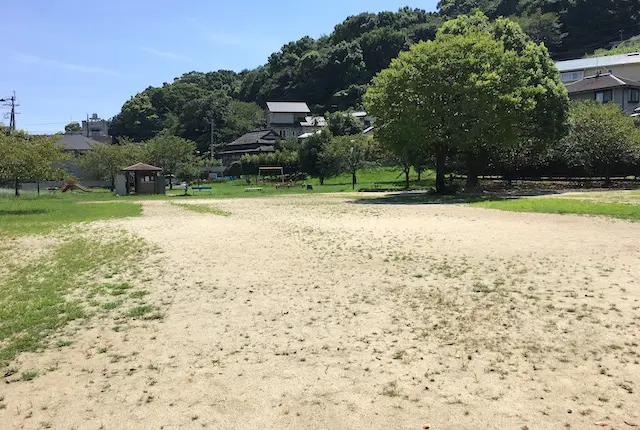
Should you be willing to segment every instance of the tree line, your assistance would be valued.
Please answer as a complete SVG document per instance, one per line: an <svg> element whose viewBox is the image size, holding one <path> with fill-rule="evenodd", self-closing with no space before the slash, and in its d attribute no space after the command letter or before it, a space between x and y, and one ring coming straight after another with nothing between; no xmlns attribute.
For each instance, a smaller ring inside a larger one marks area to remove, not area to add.
<svg viewBox="0 0 640 430"><path fill-rule="evenodd" d="M375 140L368 140L344 124L349 115L330 115L328 128L302 142L296 152L290 147L274 154L245 156L235 168L237 173L255 174L260 165L284 165L289 173L298 172L323 179L348 171L354 173L366 163L394 164L405 172L405 185L409 187L409 172L411 168L421 172L428 168L436 170L436 188L438 192L450 191L445 179L447 174L463 174L467 179L467 187L477 186L479 176L490 175L512 179L548 176L600 176L608 183L613 176L639 175L640 171L640 132L633 119L616 105L593 102L571 103L547 48L531 39L516 22L503 18L492 20L480 12L450 20L442 25L433 41L417 43L403 53L375 77L365 96L365 107L377 119ZM334 136L333 131L347 136ZM352 154L357 161L351 164Z"/></svg>
<svg viewBox="0 0 640 430"><path fill-rule="evenodd" d="M89 171L95 179L110 181L112 191L115 187L115 177L125 167L141 162L153 165L163 169L163 174L169 178L169 185L172 190L176 177L188 182L202 178L206 166L218 163L209 158L198 155L196 143L178 136L162 134L143 142L139 143L124 139L115 145L105 144L93 144L92 150L78 159L78 164Z"/></svg>
<svg viewBox="0 0 640 430"><path fill-rule="evenodd" d="M270 56L264 65L252 70L206 72L190 72L160 87L149 87L126 102L112 121L111 132L112 136L126 136L136 141L144 141L160 133L171 134L195 141L200 151L208 151L212 122L215 146L227 143L248 131L265 126L263 108L266 101L281 101L305 100L316 114L361 107L372 78L389 65L400 53L421 42L433 40L443 23L460 15L466 15L475 9L482 10L491 20L504 15L519 23L524 33L536 43L544 43L554 59L579 58L620 38L620 30L624 29L625 35L630 36L640 28L640 4L635 0L576 1L572 0L440 0L437 13L405 7L396 12L364 13L349 17L337 25L330 34L316 39L307 36L286 44Z"/></svg>
<svg viewBox="0 0 640 430"><path fill-rule="evenodd" d="M33 136L21 131L14 132L0 126L0 182L10 182L17 197L20 193L20 184L27 181L38 182L38 194L40 190L39 185L40 181L62 179L65 173L62 163L70 157L56 143L57 138L48 136Z"/></svg>

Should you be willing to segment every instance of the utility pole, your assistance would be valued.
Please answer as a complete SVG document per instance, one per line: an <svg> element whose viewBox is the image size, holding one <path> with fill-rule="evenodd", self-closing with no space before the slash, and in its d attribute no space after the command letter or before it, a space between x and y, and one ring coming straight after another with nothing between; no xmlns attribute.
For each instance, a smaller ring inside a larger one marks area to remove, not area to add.
<svg viewBox="0 0 640 430"><path fill-rule="evenodd" d="M213 160L214 158L214 119L210 119L210 159Z"/></svg>
<svg viewBox="0 0 640 430"><path fill-rule="evenodd" d="M10 115L9 113L10 118L9 131L16 131L16 123L15 114L16 116L15 108L20 105L16 103L15 90L11 97L6 99L4 98L0 99L0 102L6 103L3 105L10 107Z"/></svg>

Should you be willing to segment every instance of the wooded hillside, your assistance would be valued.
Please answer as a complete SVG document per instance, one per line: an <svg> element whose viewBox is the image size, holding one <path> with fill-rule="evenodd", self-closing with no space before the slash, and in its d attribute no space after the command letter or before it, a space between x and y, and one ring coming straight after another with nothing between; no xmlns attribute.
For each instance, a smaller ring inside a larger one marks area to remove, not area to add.
<svg viewBox="0 0 640 430"><path fill-rule="evenodd" d="M225 143L247 131L264 126L263 105L268 100L305 100L316 114L359 107L364 93L373 76L389 65L390 61L418 41L433 39L440 25L445 21L478 8L491 18L507 16L518 22L526 33L536 42L544 42L556 59L583 57L597 49L608 47L610 42L640 33L640 3L636 0L440 0L438 13L405 7L396 12L364 13L349 17L335 27L332 33L319 39L308 37L287 44L271 55L264 66L238 73L232 71L190 72L159 88L149 87L125 103L121 111L113 120L111 133L116 136L128 136L135 140L145 140L161 132L170 133L196 141L202 151L209 147L210 120L214 122L214 144Z"/></svg>

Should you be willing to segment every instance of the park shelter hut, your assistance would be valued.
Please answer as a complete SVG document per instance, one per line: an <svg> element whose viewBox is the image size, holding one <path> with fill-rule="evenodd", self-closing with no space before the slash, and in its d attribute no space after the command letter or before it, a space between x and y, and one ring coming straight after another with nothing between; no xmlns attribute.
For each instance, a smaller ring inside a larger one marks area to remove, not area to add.
<svg viewBox="0 0 640 430"><path fill-rule="evenodd" d="M165 194L166 190L165 179L161 173L163 169L148 164L138 163L122 169L122 174L117 176L116 185L116 193L119 195L127 195L131 193L131 189L133 184L133 191L137 194Z"/></svg>

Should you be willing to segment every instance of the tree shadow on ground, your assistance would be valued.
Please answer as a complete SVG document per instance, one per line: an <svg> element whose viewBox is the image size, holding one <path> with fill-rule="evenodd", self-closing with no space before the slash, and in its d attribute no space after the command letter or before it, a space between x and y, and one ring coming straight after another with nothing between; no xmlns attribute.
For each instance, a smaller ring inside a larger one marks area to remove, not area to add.
<svg viewBox="0 0 640 430"><path fill-rule="evenodd" d="M411 205L426 204L458 204L475 203L489 201L497 201L517 199L522 197L526 197L561 194L561 192L548 190L515 190L497 193L479 192L469 192L453 194L435 194L431 192L408 192L392 193L377 197L363 196L348 202L354 204L368 204L372 205L379 204Z"/></svg>

